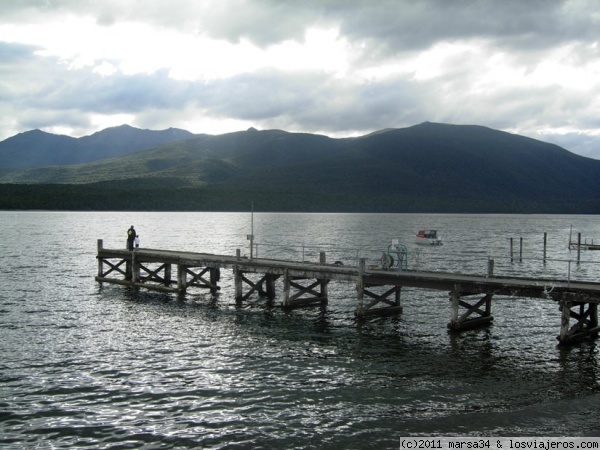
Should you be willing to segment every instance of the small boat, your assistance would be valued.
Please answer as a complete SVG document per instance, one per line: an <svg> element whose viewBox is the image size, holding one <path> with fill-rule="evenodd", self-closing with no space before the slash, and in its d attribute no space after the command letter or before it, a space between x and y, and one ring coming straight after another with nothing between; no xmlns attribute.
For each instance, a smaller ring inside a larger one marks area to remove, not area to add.
<svg viewBox="0 0 600 450"><path fill-rule="evenodd" d="M442 241L437 234L437 230L420 230L416 236L416 243L420 245L442 245Z"/></svg>

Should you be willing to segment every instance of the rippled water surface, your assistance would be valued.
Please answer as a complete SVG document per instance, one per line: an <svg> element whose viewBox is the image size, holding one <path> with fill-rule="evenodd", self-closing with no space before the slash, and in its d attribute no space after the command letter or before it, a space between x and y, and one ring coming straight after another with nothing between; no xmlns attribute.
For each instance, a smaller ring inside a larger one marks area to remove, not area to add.
<svg viewBox="0 0 600 450"><path fill-rule="evenodd" d="M600 239L600 219L596 216L526 216L287 214L132 213L0 212L2 239L0 293L0 448L397 448L400 435L599 436L597 412L600 401L598 343L585 342L573 347L557 347L560 317L557 305L548 300L500 297L493 299L493 326L452 335L445 329L450 316L448 292L404 289L402 293L404 309L402 316L355 321L356 295L353 284L330 282L328 306L282 311L280 284L273 304L258 296L242 304L235 303L232 273L223 270L219 295L194 290L183 298L95 282L97 238L108 248L124 248L126 229L133 223L141 237L142 247L199 251L233 255L236 249L249 254L247 236L254 226L258 256L316 260L321 249L332 259L353 265L361 256L374 264L395 237L408 244L409 268L485 274L488 259L494 259L496 274L598 280L600 252L583 252L578 265L576 252L567 250L569 230ZM438 228L445 243L441 248L423 248L413 245L412 236L419 227ZM547 262L543 263L543 232L547 232ZM513 259L510 254L510 237L513 241Z"/></svg>

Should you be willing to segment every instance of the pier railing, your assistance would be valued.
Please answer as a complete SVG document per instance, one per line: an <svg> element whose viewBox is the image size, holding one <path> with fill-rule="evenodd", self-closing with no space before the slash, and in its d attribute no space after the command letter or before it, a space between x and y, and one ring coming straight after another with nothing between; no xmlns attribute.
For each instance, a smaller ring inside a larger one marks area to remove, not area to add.
<svg viewBox="0 0 600 450"><path fill-rule="evenodd" d="M462 273L477 275L488 275L492 266L494 275L503 276L531 276L595 282L600 279L600 262L582 259L578 254L576 258L549 258L544 254L531 252L527 255L501 254L492 254L480 251L445 252L438 248L423 247L408 251L408 269L420 271L438 271ZM321 252L326 252L328 264L336 262L349 266L358 266L363 258L368 266L380 265L384 249L341 247L329 243L288 245L254 242L254 256L258 258L266 258L278 260L291 260L307 263L318 261Z"/></svg>

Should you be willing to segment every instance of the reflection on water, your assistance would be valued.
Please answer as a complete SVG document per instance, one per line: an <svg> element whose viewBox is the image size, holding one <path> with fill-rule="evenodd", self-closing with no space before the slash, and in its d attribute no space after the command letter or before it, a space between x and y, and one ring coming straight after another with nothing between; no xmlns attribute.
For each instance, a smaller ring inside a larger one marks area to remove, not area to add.
<svg viewBox="0 0 600 450"><path fill-rule="evenodd" d="M106 247L124 247L126 229L133 223L142 237L142 246L232 254L239 248L248 253L249 214L157 213L0 213L4 238L0 277L0 442L3 447L176 448L365 448L395 448L402 435L593 435L599 433L595 413L600 396L597 343L587 342L568 348L557 346L560 317L556 304L523 298L497 298L493 303L494 323L488 328L455 334L446 329L450 313L447 293L403 288L403 315L359 322L354 319L355 293L348 283L330 282L328 306L283 311L278 296L272 304L259 296L239 305L234 300L232 273L223 271L218 295L195 290L184 298L96 283L96 239L102 238ZM571 260L571 276L594 280L600 251L585 253L579 266L566 248L569 226L600 237L600 226L594 217L544 216L514 216L295 214L254 214L256 240L301 257L324 249L335 258L379 257L394 237L408 243L418 227L438 228L445 244L437 249L409 247L409 264L422 269L485 272L488 257L495 259L497 272L562 278ZM510 262L508 238L523 236L525 260ZM548 232L549 261L542 263L543 232ZM265 244L259 252L276 252Z"/></svg>

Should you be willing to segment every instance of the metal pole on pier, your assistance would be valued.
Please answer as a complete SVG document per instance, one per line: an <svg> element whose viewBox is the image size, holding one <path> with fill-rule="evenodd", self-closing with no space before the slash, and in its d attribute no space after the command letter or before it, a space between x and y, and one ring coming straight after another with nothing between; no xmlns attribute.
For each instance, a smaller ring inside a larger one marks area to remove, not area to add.
<svg viewBox="0 0 600 450"><path fill-rule="evenodd" d="M250 239L250 258L252 261L253 257L253 246L254 234L253 229L254 227L253 222L254 202L252 202L251 205L251 234L246 236L249 241Z"/></svg>

